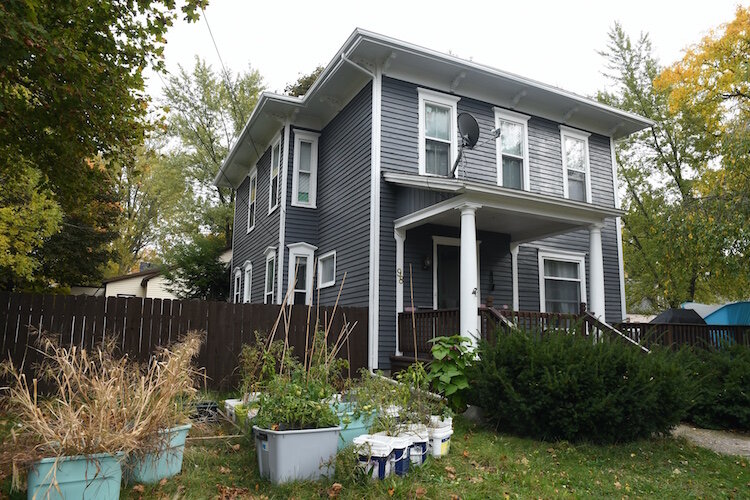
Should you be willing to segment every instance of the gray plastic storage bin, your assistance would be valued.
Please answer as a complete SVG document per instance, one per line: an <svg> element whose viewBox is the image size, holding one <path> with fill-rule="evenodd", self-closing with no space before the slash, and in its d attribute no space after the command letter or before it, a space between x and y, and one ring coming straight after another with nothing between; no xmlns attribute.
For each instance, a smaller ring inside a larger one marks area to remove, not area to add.
<svg viewBox="0 0 750 500"><path fill-rule="evenodd" d="M298 480L317 480L334 472L333 462L337 451L340 427L283 431L273 431L253 426L254 431L260 475L275 484L280 484Z"/></svg>

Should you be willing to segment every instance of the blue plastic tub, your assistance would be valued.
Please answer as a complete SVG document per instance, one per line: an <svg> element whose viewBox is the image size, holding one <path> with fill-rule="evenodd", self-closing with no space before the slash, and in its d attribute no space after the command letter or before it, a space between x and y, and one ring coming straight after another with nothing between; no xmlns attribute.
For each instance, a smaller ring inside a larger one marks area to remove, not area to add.
<svg viewBox="0 0 750 500"><path fill-rule="evenodd" d="M129 463L128 479L132 482L154 484L165 478L173 477L181 472L186 438L192 425L186 424L176 427L160 431L160 437L165 438L165 442L159 451L155 453L148 453L140 457L132 456Z"/></svg>
<svg viewBox="0 0 750 500"><path fill-rule="evenodd" d="M123 454L95 454L95 455L54 458L45 458L33 464L29 472L27 482L27 496L28 500L37 499L56 499L115 500L119 499L122 474L121 462Z"/></svg>
<svg viewBox="0 0 750 500"><path fill-rule="evenodd" d="M375 412L361 412L359 418L354 418L355 408L352 403L340 403L337 405L332 405L332 409L335 411L339 418L341 431L338 446L339 450L344 448L353 442L354 438L367 434L374 420Z"/></svg>

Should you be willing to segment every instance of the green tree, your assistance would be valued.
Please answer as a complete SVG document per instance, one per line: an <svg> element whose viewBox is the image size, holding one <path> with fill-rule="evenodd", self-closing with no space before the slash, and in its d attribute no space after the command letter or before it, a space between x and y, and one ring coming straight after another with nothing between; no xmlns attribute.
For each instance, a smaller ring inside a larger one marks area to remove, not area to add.
<svg viewBox="0 0 750 500"><path fill-rule="evenodd" d="M143 69L150 67L157 69L163 67L162 54L167 29L181 13L173 0L151 1L47 0L6 0L0 7L0 171L10 170L20 162L40 173L36 186L41 196L50 191L62 211L62 223L54 226L59 230L44 241L33 257L40 263L32 277L16 275L11 281L17 289L51 285L60 286L98 280L106 261L118 210L115 189L116 176L110 166L114 160L128 154L143 140L147 100L144 93ZM198 9L206 5L205 0L187 0L181 10L188 22L196 20Z"/></svg>
<svg viewBox="0 0 750 500"><path fill-rule="evenodd" d="M37 253L48 238L58 230L62 217L61 212L50 191L42 186L42 176L39 171L28 165L18 162L13 169L0 169L0 250L0 289L14 289L18 280L31 281L40 264Z"/></svg>
<svg viewBox="0 0 750 500"><path fill-rule="evenodd" d="M652 310L678 306L681 302L695 300L714 301L725 287L719 287L715 273L727 265L725 257L726 242L729 237L728 226L713 205L702 197L698 186L718 153L714 139L717 131L703 120L700 112L690 107L670 107L670 91L653 83L663 70L653 55L649 37L644 35L634 42L624 32L618 23L610 32L610 41L606 51L601 54L608 59L607 73L613 88L597 94L600 101L637 113L654 121L654 126L633 135L617 144L616 151L620 177L624 190L623 242L627 282L626 293L631 307Z"/></svg>
<svg viewBox="0 0 750 500"><path fill-rule="evenodd" d="M229 151L241 132L264 87L261 75L250 67L245 73L233 74L228 71L220 75L198 57L191 73L180 67L178 74L169 78L164 89L164 102L166 113L166 134L176 146L167 153L191 185L192 196L183 198L182 210L178 210L179 218L173 221L172 234L194 235L198 229L222 236L226 247L231 246L232 239L234 194L232 189L215 187L213 181Z"/></svg>
<svg viewBox="0 0 750 500"><path fill-rule="evenodd" d="M323 65L318 65L311 73L302 75L294 82L287 85L285 88L284 92L288 95L297 97L305 95L320 75L324 69Z"/></svg>
<svg viewBox="0 0 750 500"><path fill-rule="evenodd" d="M223 239L213 236L207 236L199 235L191 241L177 243L167 254L167 266L165 276L169 284L169 290L180 298L189 299L216 300L222 301L227 300L229 293L230 270L228 265L218 260L225 248Z"/></svg>

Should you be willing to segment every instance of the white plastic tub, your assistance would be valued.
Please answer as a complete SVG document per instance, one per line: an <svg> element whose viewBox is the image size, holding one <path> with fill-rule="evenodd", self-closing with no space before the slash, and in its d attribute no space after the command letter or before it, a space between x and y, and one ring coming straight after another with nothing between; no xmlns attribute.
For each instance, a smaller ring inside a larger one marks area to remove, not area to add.
<svg viewBox="0 0 750 500"><path fill-rule="evenodd" d="M353 443L358 457L358 463L366 469L373 479L378 479L383 480L391 474L392 470L392 464L391 457L393 449L389 438L383 440L384 436L376 436L364 434L353 439Z"/></svg>
<svg viewBox="0 0 750 500"><path fill-rule="evenodd" d="M236 423L235 407L243 403L241 399L226 399L225 402L225 413L230 420Z"/></svg>
<svg viewBox="0 0 750 500"><path fill-rule="evenodd" d="M334 472L332 465L337 451L340 428L336 427L313 429L278 431L264 429L254 426L254 430L260 475L275 484L281 484L297 480L317 480Z"/></svg>
<svg viewBox="0 0 750 500"><path fill-rule="evenodd" d="M451 437L453 433L452 427L442 427L435 429L430 429L429 435L430 441L430 450L433 457L439 458L448 454L450 450Z"/></svg>

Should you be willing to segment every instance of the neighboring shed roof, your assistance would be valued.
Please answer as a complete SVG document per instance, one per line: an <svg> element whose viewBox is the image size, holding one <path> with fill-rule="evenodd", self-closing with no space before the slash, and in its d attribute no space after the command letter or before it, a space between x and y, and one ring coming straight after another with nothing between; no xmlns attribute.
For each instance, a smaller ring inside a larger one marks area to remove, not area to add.
<svg viewBox="0 0 750 500"><path fill-rule="evenodd" d="M107 279L102 282L105 284L115 282L138 277L147 280L157 275L161 274L161 269L149 269L143 271L127 274L122 275Z"/></svg>
<svg viewBox="0 0 750 500"><path fill-rule="evenodd" d="M242 180L286 120L292 120L296 125L321 130L355 94L371 80L370 74L378 64L386 68L386 75L445 91L477 99L499 106L537 116L614 138L624 137L653 124L650 120L559 88L511 73L358 28L354 31L304 96L296 97L263 92L245 127L225 160L214 181L219 186L238 186Z"/></svg>
<svg viewBox="0 0 750 500"><path fill-rule="evenodd" d="M737 325L750 326L750 301L743 301L724 305L704 318L707 324L716 325Z"/></svg>
<svg viewBox="0 0 750 500"><path fill-rule="evenodd" d="M696 324L701 325L706 323L702 317L698 313L691 309L686 309L672 308L664 311L651 320L649 324Z"/></svg>

